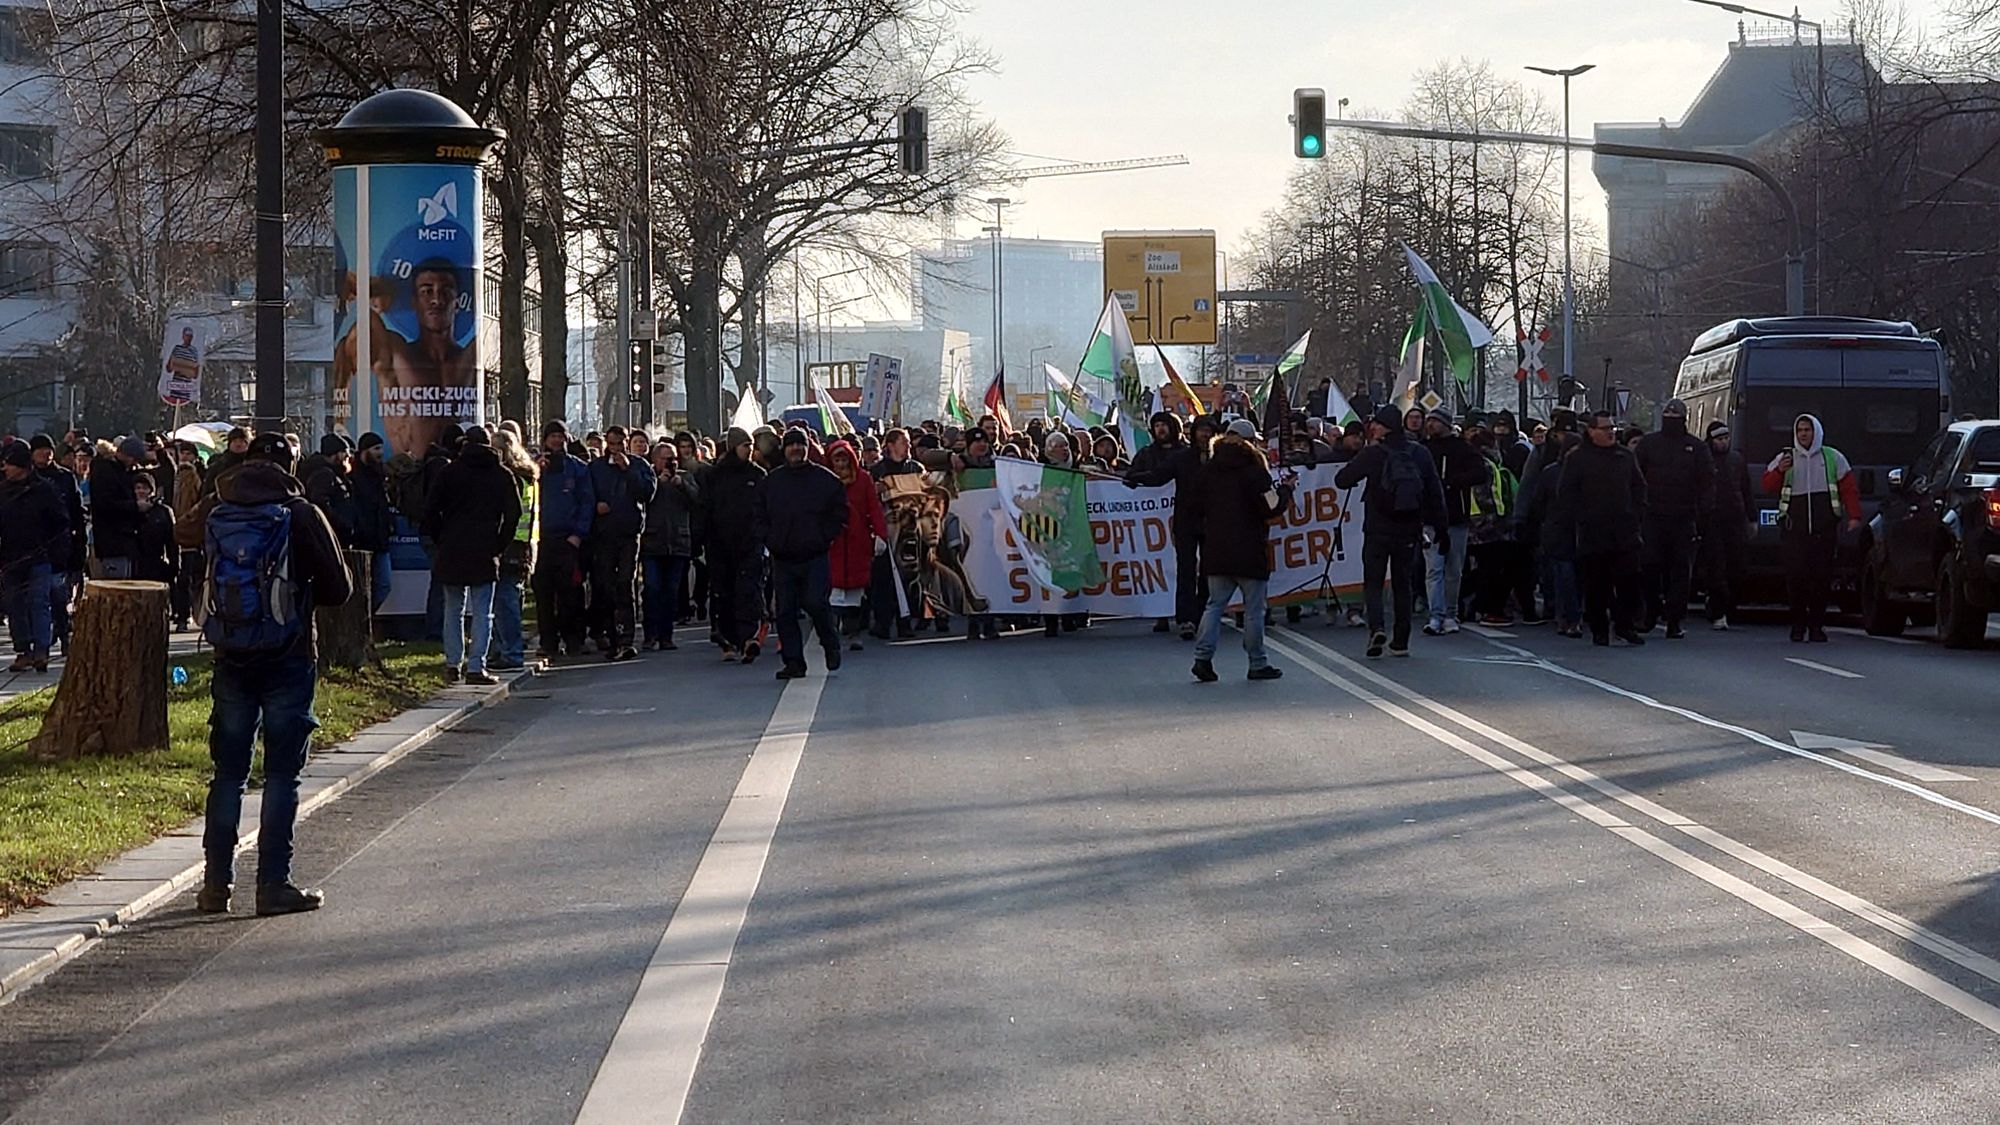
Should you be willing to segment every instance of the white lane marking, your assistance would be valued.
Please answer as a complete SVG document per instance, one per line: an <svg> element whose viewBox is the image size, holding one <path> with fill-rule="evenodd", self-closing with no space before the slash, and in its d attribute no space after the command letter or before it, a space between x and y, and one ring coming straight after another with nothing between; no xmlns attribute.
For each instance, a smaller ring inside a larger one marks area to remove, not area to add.
<svg viewBox="0 0 2000 1125"><path fill-rule="evenodd" d="M2000 813L1966 803L1908 781L1867 770L1846 761L1784 742L1754 730L1708 716L1694 710L1665 702L1557 664L1525 648L1496 641L1488 641L1497 647L1525 658L1541 670L1593 686L1606 692L1714 729L1734 734L1780 752L1818 762L1854 776L1894 788L1936 805L2000 827Z"/></svg>
<svg viewBox="0 0 2000 1125"><path fill-rule="evenodd" d="M1927 642L1920 639L1900 636L1878 636L1868 633L1863 629L1844 626L1827 626L1827 632L1864 638L1887 643L1910 646L1925 646Z"/></svg>
<svg viewBox="0 0 2000 1125"><path fill-rule="evenodd" d="M1497 771L1511 780L1809 936L1898 981L1993 1032L2000 1033L2000 1008L1885 950L1730 873L1508 761L1337 674L1278 641L1266 641L1270 647L1291 658L1323 680L1406 725ZM2000 963L1898 918L1941 945L1935 951L1970 968L2000 982ZM1708 837L1735 843L1670 811L1628 793L1623 803L1644 802L1660 812L1656 818L1697 838ZM1442 715L1452 710L1329 652L1328 657ZM1286 633L1315 648L1322 647L1291 632ZM1954 950L1967 960L1961 961L1946 950ZM1536 750L1552 762L1561 761ZM1465 724L1477 731L1484 725ZM1597 779L1604 786L1619 787Z"/></svg>
<svg viewBox="0 0 2000 1125"><path fill-rule="evenodd" d="M1337 663L1389 691L1589 787L1611 799L1868 922L1999 984L2000 962L1843 889L1800 870L1567 761L1412 690L1300 634L1289 634Z"/></svg>
<svg viewBox="0 0 2000 1125"><path fill-rule="evenodd" d="M1861 742L1842 737L1797 730L1791 730L1791 735L1796 744L1805 749L1837 751L1872 762L1920 781L1935 782L1974 781L1974 778L1926 763L1907 759L1889 752L1894 748L1885 744Z"/></svg>
<svg viewBox="0 0 2000 1125"><path fill-rule="evenodd" d="M1849 679L1861 679L1866 677L1861 674L1806 659L1787 657L1785 661L1795 665L1838 677Z"/></svg>
<svg viewBox="0 0 2000 1125"><path fill-rule="evenodd" d="M827 680L820 675L789 681L672 916L592 1082L576 1121L580 1124L680 1121L700 1058L702 1046L720 1000L733 951L760 879Z"/></svg>

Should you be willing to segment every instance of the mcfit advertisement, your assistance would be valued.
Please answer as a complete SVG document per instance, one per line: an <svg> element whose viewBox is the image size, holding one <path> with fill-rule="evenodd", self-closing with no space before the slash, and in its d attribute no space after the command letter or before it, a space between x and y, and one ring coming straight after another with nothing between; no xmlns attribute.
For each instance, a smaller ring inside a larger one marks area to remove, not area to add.
<svg viewBox="0 0 2000 1125"><path fill-rule="evenodd" d="M375 164L334 168L335 265L340 279L334 359L334 407L339 426L352 437L371 431L382 434L390 450L421 456L448 423L471 425L482 416L478 329L481 286L480 175L476 166L460 164Z"/></svg>

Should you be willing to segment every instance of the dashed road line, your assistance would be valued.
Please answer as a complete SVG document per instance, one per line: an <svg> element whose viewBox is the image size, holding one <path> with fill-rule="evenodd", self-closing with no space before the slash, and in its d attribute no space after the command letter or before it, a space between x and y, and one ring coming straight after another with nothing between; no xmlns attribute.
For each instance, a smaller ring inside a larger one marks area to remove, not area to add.
<svg viewBox="0 0 2000 1125"><path fill-rule="evenodd" d="M1860 679L1867 678L1862 674L1853 672L1803 658L1787 657L1786 662L1802 667L1838 677L1848 679Z"/></svg>

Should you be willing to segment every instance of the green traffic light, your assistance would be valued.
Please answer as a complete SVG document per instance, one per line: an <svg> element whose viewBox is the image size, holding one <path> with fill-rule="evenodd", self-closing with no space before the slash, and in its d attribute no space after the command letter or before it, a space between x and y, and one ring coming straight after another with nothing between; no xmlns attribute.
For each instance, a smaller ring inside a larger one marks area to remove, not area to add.
<svg viewBox="0 0 2000 1125"><path fill-rule="evenodd" d="M1301 139L1301 147L1304 154L1309 157L1317 157L1322 151L1322 139L1316 135L1308 134Z"/></svg>

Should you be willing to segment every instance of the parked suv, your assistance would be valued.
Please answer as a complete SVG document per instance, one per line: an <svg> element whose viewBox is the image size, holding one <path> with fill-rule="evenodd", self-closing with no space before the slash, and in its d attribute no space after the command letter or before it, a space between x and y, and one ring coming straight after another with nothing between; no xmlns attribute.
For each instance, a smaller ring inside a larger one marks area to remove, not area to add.
<svg viewBox="0 0 2000 1125"><path fill-rule="evenodd" d="M1872 635L1898 635L1908 622L1935 619L1938 635L1948 647L1976 647L1985 637L1988 613L2000 607L2000 420L1957 422L1939 433L1910 467L1888 472L1889 493L1864 535L1864 571L1861 584L1864 627Z"/></svg>

